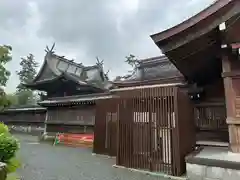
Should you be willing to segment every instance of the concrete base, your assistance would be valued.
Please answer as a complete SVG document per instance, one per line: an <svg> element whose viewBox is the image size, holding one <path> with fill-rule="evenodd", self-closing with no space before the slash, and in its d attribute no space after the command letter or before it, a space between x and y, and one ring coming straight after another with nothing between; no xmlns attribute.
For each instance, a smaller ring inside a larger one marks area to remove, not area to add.
<svg viewBox="0 0 240 180"><path fill-rule="evenodd" d="M40 136L39 137L39 141L49 142L54 143L55 137L54 135L49 135L48 133L44 133Z"/></svg>
<svg viewBox="0 0 240 180"><path fill-rule="evenodd" d="M118 168L126 169L130 171L137 172L153 176L165 178L176 180L187 180L187 178L183 176L184 177L178 177L165 174L161 173L153 172L142 170L130 168L125 168L127 167L117 165L113 165L113 167Z"/></svg>
<svg viewBox="0 0 240 180"><path fill-rule="evenodd" d="M228 151L228 148L206 147L205 148L199 151L200 152L195 152L186 157L187 169L187 176L189 180L239 180L240 178L240 154L235 154Z"/></svg>
<svg viewBox="0 0 240 180"><path fill-rule="evenodd" d="M107 155L101 154L92 153L93 156L100 156L106 158L113 159L117 157Z"/></svg>

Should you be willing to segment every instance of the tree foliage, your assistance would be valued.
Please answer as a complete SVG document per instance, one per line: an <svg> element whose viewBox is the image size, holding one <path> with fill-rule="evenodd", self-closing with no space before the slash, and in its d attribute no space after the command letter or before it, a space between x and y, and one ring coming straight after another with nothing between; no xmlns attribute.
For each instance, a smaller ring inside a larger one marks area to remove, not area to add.
<svg viewBox="0 0 240 180"><path fill-rule="evenodd" d="M126 58L125 62L130 65L133 69L127 73L131 73L123 76L118 76L113 80L116 81L120 81L121 79L125 79L131 76L137 66L139 62L139 61L134 55L130 54L131 55L124 57Z"/></svg>
<svg viewBox="0 0 240 180"><path fill-rule="evenodd" d="M8 97L5 92L1 89L0 92L0 111L7 107L9 107L11 105L11 101L8 99Z"/></svg>
<svg viewBox="0 0 240 180"><path fill-rule="evenodd" d="M0 45L0 110L1 110L6 107L10 105L10 101L8 100L5 92L4 91L3 87L5 87L10 76L10 71L7 70L5 66L6 64L12 60L12 53L11 55L12 47L10 46L4 45Z"/></svg>
<svg viewBox="0 0 240 180"><path fill-rule="evenodd" d="M17 92L16 94L18 98L18 103L19 105L32 104L34 101L35 103L34 96L35 98L33 91L29 89L28 89L22 84L26 84L32 81L36 75L37 73L36 68L38 67L38 63L35 61L34 56L33 54L29 54L26 58L21 58L21 60L20 64L21 68L20 71L17 71L17 75L19 76L20 83L17 87Z"/></svg>
<svg viewBox="0 0 240 180"><path fill-rule="evenodd" d="M125 62L127 63L134 68L135 68L138 63L138 59L133 55L131 53L128 57L127 55L126 58Z"/></svg>
<svg viewBox="0 0 240 180"><path fill-rule="evenodd" d="M3 45L1 46L0 47L0 86L6 86L6 84L8 80L11 73L5 68L5 65L12 60L12 53L11 55L12 48L11 46Z"/></svg>
<svg viewBox="0 0 240 180"><path fill-rule="evenodd" d="M16 94L12 93L13 94L6 94L6 97L10 104L11 105L17 105L18 103L18 98Z"/></svg>
<svg viewBox="0 0 240 180"><path fill-rule="evenodd" d="M19 92L28 90L25 86L21 85L28 83L32 81L37 73L36 68L38 67L38 63L35 61L34 56L33 54L29 54L26 58L21 58L21 60L20 64L21 68L20 71L17 71L17 75L19 76L20 83L17 87L17 91Z"/></svg>
<svg viewBox="0 0 240 180"><path fill-rule="evenodd" d="M17 99L18 105L21 105L32 104L31 101L32 103L33 97L33 92L29 90L25 90L23 91L17 92Z"/></svg>
<svg viewBox="0 0 240 180"><path fill-rule="evenodd" d="M11 135L7 126L2 123L0 123L0 162L3 162L7 164L7 172L9 173L14 172L19 168L21 164L19 163L21 162L16 159L16 153L19 149L20 145L17 139Z"/></svg>

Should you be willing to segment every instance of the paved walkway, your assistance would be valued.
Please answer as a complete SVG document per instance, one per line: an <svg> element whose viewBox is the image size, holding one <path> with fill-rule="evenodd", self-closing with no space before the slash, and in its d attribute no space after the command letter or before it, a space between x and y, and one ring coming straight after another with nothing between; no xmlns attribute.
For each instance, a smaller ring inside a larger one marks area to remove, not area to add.
<svg viewBox="0 0 240 180"><path fill-rule="evenodd" d="M24 180L164 180L163 178L150 176L135 172L131 172L125 169L113 168L112 166L116 160L97 156L92 156L91 149L78 148L74 148L59 146L54 147L49 144L38 144L36 137L31 136L27 135L15 135L20 141L21 145L21 149L19 153L19 157L21 160L23 165L21 169L18 170L18 175Z"/></svg>

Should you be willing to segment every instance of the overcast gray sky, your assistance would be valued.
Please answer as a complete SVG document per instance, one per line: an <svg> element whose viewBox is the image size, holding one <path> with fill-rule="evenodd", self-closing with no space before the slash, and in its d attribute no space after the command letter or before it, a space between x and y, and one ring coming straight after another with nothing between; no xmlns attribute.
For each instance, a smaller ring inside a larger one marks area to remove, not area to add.
<svg viewBox="0 0 240 180"><path fill-rule="evenodd" d="M179 23L205 8L215 0L68 0L70 1L62 0L0 0L0 44L7 44L13 46L13 61L6 66L11 70L12 74L7 86L6 91L11 92L15 91L15 88L18 83L18 78L15 71L19 69L20 58L26 56L30 53L34 54L41 66L45 54L44 50L46 45L51 46L53 42L57 42L55 50L57 54L64 55L69 58L87 65L90 65L96 62L95 57L97 56L104 60L106 71L110 70L109 74L111 78L126 73L129 67L124 62L126 55L133 54L140 58L145 58L159 55L160 51L148 35L159 32Z"/></svg>

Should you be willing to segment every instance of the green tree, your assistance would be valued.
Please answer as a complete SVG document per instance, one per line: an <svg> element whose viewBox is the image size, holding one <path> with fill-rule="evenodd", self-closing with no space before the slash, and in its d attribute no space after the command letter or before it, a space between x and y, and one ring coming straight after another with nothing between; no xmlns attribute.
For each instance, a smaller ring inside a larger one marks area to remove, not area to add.
<svg viewBox="0 0 240 180"><path fill-rule="evenodd" d="M10 76L10 71L8 71L5 67L6 64L12 60L12 56L11 51L12 51L12 47L7 45L0 45L0 110L1 110L5 107L10 105L10 101L7 99L6 94L4 91L3 87L5 87Z"/></svg>
<svg viewBox="0 0 240 180"><path fill-rule="evenodd" d="M17 91L19 92L28 90L25 86L21 85L28 83L32 81L37 73L36 68L38 67L38 63L35 61L34 56L33 54L29 54L26 58L21 58L20 67L21 65L21 67L20 71L17 71L17 75L19 76L20 83L17 87Z"/></svg>
<svg viewBox="0 0 240 180"><path fill-rule="evenodd" d="M9 101L11 105L18 105L18 98L16 94L12 93L13 94L6 94L6 97L8 101Z"/></svg>
<svg viewBox="0 0 240 180"><path fill-rule="evenodd" d="M1 111L5 108L11 105L11 103L9 99L8 99L6 94L3 89L0 89L0 111Z"/></svg>
<svg viewBox="0 0 240 180"><path fill-rule="evenodd" d="M126 58L125 62L127 63L134 68L135 68L138 63L138 60L134 55L130 54L131 55L124 57Z"/></svg>
<svg viewBox="0 0 240 180"><path fill-rule="evenodd" d="M10 75L10 71L8 71L5 67L6 64L12 60L12 53L11 55L12 48L11 46L3 45L1 46L0 47L0 86L6 86L6 84L8 80Z"/></svg>
<svg viewBox="0 0 240 180"><path fill-rule="evenodd" d="M35 61L34 56L33 54L29 54L26 58L21 58L21 60L20 64L21 68L20 71L17 71L17 75L19 76L20 83L17 87L18 104L23 105L28 104L32 104L34 101L35 103L34 96L35 98L33 91L29 89L28 89L22 84L25 84L30 82L33 80L37 73L36 68L38 67L38 63Z"/></svg>
<svg viewBox="0 0 240 180"><path fill-rule="evenodd" d="M17 99L18 105L21 105L32 104L33 98L33 92L29 90L25 90L23 91L17 92Z"/></svg>

